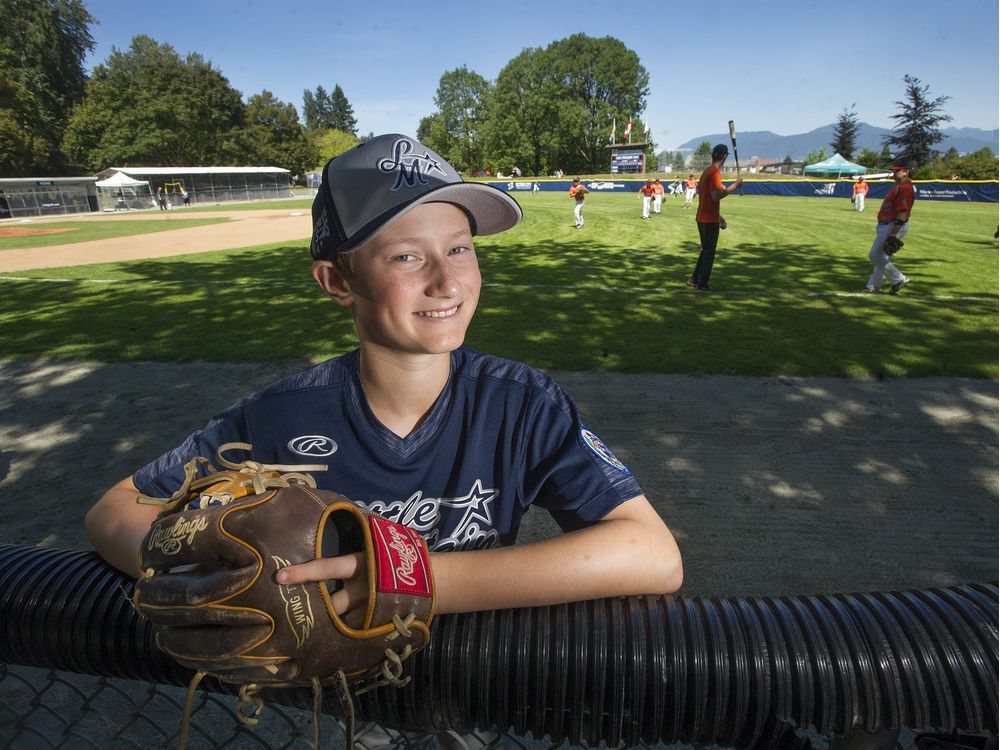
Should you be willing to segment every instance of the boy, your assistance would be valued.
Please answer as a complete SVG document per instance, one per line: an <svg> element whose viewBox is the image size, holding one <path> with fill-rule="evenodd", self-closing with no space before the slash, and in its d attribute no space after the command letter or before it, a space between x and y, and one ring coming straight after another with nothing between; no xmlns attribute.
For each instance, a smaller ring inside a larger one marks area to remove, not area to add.
<svg viewBox="0 0 1000 750"><path fill-rule="evenodd" d="M644 185L640 188L639 193L643 203L641 218L644 219L649 219L651 201L655 191L652 179L648 179Z"/></svg>
<svg viewBox="0 0 1000 750"><path fill-rule="evenodd" d="M313 209L312 274L332 301L352 312L360 348L282 380L223 411L176 448L113 486L86 515L86 530L97 551L120 570L138 577L138 549L158 509L136 503L137 492L166 498L180 484L183 464L198 454L213 459L220 443L251 442L255 461L279 464L326 463L327 472L312 472L320 488L334 490L360 504L417 530L429 543L439 613L537 606L616 595L672 592L682 584L681 559L675 541L629 471L583 423L573 402L549 377L525 365L468 350L461 345L479 299L481 280L472 237L506 230L520 221L520 207L508 194L485 185L464 183L452 167L431 150L404 135L384 135L372 139L328 162ZM279 583L334 579L345 581L333 599L341 616L366 603L366 579L362 555L344 555L282 569ZM532 503L548 509L566 533L554 538L512 547L522 515Z"/></svg>
<svg viewBox="0 0 1000 750"><path fill-rule="evenodd" d="M910 217L915 196L911 178L913 171L916 167L915 161L909 158L899 158L891 168L896 185L891 189L881 205L877 215L876 236L869 252L869 259L873 265L873 269L863 290L864 293L878 293L885 279L891 281L890 294L896 294L911 281L893 263L889 255L885 251L886 242L891 236L901 240L908 233Z"/></svg>
<svg viewBox="0 0 1000 750"><path fill-rule="evenodd" d="M711 273L713 268L720 231L727 228L727 224L719 211L719 202L743 184L740 177L728 187L723 184L721 176L721 167L728 156L728 147L723 144L717 144L711 152L712 164L705 169L698 184L699 205L696 218L700 238L701 250L694 271L686 283L702 293L715 291L709 284Z"/></svg>
<svg viewBox="0 0 1000 750"><path fill-rule="evenodd" d="M580 183L579 177L574 177L568 194L575 199L574 214L575 228L582 228L584 225L583 210L585 203L585 197L589 192L588 188Z"/></svg>

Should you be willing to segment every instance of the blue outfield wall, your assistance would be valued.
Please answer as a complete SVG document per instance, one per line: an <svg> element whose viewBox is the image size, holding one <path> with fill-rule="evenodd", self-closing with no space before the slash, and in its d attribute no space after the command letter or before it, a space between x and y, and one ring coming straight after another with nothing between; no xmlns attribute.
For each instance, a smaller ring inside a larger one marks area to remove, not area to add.
<svg viewBox="0 0 1000 750"><path fill-rule="evenodd" d="M816 181L790 181L748 181L743 184L744 195L851 198L853 192L853 180ZM998 202L998 181L919 181L914 183L917 200L973 202ZM512 193L531 193L537 184L539 191L567 193L572 182L568 180L550 180L493 182L487 184ZM619 180L591 180L582 182L592 192L637 192L645 180L623 179ZM871 181L867 201L878 201L885 197L894 184L890 181ZM669 188L672 181L663 181L665 188Z"/></svg>

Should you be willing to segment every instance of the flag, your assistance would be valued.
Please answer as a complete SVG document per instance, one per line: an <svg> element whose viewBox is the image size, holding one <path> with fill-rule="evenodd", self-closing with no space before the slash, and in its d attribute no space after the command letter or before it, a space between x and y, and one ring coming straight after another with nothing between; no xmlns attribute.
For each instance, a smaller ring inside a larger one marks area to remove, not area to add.
<svg viewBox="0 0 1000 750"><path fill-rule="evenodd" d="M648 137L650 127L648 122L646 122L644 128L644 137Z"/></svg>
<svg viewBox="0 0 1000 750"><path fill-rule="evenodd" d="M614 144L616 137L616 121L613 117L613 124L611 134L610 133L609 143Z"/></svg>
<svg viewBox="0 0 1000 750"><path fill-rule="evenodd" d="M631 138L632 123L632 119L630 116L629 122L624 132L623 138L627 138L629 143L631 142L630 138Z"/></svg>

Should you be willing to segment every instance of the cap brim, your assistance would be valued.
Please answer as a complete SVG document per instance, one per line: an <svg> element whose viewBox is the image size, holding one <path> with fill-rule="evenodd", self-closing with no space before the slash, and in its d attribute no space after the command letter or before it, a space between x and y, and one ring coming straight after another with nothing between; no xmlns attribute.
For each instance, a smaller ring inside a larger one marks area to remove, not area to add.
<svg viewBox="0 0 1000 750"><path fill-rule="evenodd" d="M498 233L511 228L518 224L522 217L522 211L518 203L501 189L482 184L461 182L444 185L426 193L396 213L376 230L351 247L343 249L339 252L353 252L376 236L387 227L419 206L427 203L438 202L451 203L463 209L471 218L473 235L480 236Z"/></svg>

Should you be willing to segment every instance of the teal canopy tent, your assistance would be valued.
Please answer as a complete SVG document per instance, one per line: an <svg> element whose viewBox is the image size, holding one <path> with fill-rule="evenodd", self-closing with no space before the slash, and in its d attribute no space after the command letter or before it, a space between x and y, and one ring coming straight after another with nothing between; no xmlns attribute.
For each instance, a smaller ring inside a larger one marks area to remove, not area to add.
<svg viewBox="0 0 1000 750"><path fill-rule="evenodd" d="M848 161L838 153L823 161L806 166L803 170L803 175L822 175L839 177L844 176L851 177L866 174L868 168Z"/></svg>

